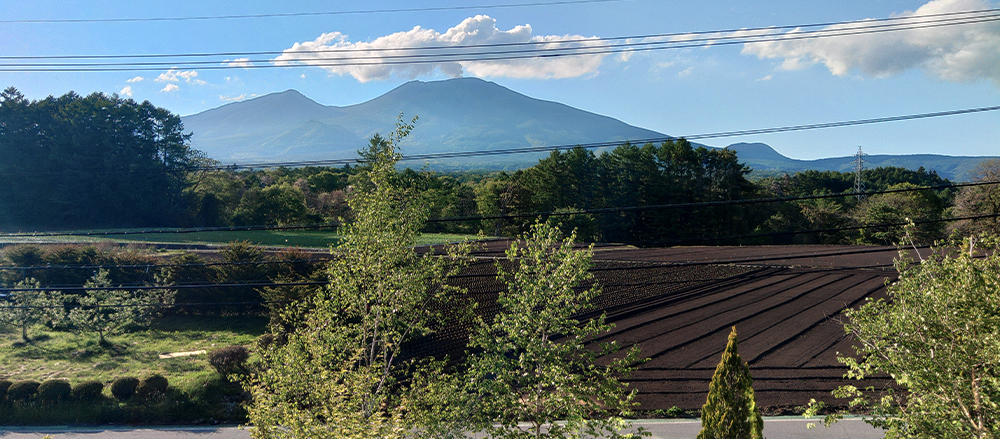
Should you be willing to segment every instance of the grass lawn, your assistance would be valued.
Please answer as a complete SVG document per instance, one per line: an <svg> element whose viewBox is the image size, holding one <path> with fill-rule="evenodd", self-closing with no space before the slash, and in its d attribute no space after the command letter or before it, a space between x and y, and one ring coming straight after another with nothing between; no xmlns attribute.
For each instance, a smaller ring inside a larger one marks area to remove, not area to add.
<svg viewBox="0 0 1000 439"><path fill-rule="evenodd" d="M41 381L52 378L65 378L74 384L87 380L99 380L107 384L119 377L130 376L140 378L153 373L159 373L168 378L171 386L184 390L189 390L217 376L204 354L166 359L160 359L159 354L205 350L232 345L248 345L266 330L267 317L243 316L167 316L156 321L149 330L108 337L111 347L99 346L96 335L49 331L39 325L29 332L31 343L22 343L19 329L0 327L0 378L13 381L30 379Z"/></svg>
<svg viewBox="0 0 1000 439"><path fill-rule="evenodd" d="M0 242L21 243L85 243L106 242L129 243L171 243L194 244L223 244L235 241L246 240L258 245L318 248L327 248L338 241L338 235L332 231L214 231L206 232L155 234L113 235L106 237L92 236L40 237L36 238L26 237L0 237ZM429 245L460 241L464 239L472 240L482 238L476 235L454 234L423 234L418 238L417 245Z"/></svg>

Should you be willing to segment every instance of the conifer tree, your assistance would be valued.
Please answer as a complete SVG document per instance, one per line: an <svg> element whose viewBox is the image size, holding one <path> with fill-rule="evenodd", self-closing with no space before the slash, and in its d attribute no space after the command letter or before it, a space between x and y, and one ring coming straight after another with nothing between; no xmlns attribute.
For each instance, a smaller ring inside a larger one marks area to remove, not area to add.
<svg viewBox="0 0 1000 439"><path fill-rule="evenodd" d="M734 325L727 346L713 376L706 403L703 407L701 416L703 428L696 439L762 439L763 422L756 402L748 364L742 360L737 351L737 333Z"/></svg>

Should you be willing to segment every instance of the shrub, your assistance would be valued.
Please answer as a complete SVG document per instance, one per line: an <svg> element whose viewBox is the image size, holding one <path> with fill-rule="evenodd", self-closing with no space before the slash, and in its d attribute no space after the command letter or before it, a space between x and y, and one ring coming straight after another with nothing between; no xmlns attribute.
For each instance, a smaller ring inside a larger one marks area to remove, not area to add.
<svg viewBox="0 0 1000 439"><path fill-rule="evenodd" d="M36 393L41 383L31 380L21 381L12 383L7 390L7 395L10 400L17 401L26 401L32 398Z"/></svg>
<svg viewBox="0 0 1000 439"><path fill-rule="evenodd" d="M105 384L99 381L86 381L76 385L72 390L71 395L74 399L81 401L95 401L101 398Z"/></svg>
<svg viewBox="0 0 1000 439"><path fill-rule="evenodd" d="M3 400L7 395L8 388L13 384L11 381L7 380L0 380L0 400Z"/></svg>
<svg viewBox="0 0 1000 439"><path fill-rule="evenodd" d="M69 382L64 379L51 379L43 382L37 387L37 397L43 401L48 402L53 402L67 400L70 396L72 388Z"/></svg>
<svg viewBox="0 0 1000 439"><path fill-rule="evenodd" d="M249 351L245 346L229 346L214 350L208 353L209 364L221 375L225 377L230 374L242 371L249 357Z"/></svg>
<svg viewBox="0 0 1000 439"><path fill-rule="evenodd" d="M155 374L145 378L140 381L135 389L135 394L142 398L148 398L157 395L165 394L168 386L168 380L160 374Z"/></svg>
<svg viewBox="0 0 1000 439"><path fill-rule="evenodd" d="M114 380L111 386L111 392L114 397L119 400L127 400L133 396L139 383L138 379L134 377L121 377Z"/></svg>

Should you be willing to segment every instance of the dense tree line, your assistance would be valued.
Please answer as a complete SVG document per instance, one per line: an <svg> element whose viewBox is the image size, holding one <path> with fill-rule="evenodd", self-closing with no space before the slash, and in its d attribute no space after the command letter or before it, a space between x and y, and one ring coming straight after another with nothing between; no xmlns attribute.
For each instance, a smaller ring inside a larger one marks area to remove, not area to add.
<svg viewBox="0 0 1000 439"><path fill-rule="evenodd" d="M439 173L406 169L397 172L395 183L417 194L431 218L514 215L518 217L427 223L422 231L512 236L524 232L535 219L533 212L555 212L566 234L574 228L581 240L637 243L643 245L690 244L763 244L828 243L894 244L900 240L903 222L915 221L917 238L924 242L945 237L955 229L962 233L997 227L995 218L952 224L937 221L952 216L970 216L999 210L992 187L915 192L770 203L732 205L726 201L760 198L853 193L854 173L810 171L753 179L734 151L697 147L680 138L660 144L624 145L599 154L582 148L553 152L532 167L511 173ZM97 93L83 98L73 93L31 102L12 87L0 93L0 180L0 231L89 228L167 226L178 227L334 223L353 219L348 200L357 184L360 166L285 168L231 171L203 169L212 162L191 147L178 117L151 104ZM863 171L867 192L949 183L932 171L887 167ZM995 179L998 165L984 165L975 173L978 179ZM682 207L618 210L614 208L682 204ZM719 202L716 206L690 203Z"/></svg>
<svg viewBox="0 0 1000 439"><path fill-rule="evenodd" d="M190 147L179 117L148 102L138 103L130 99L96 93L85 97L72 93L31 102L14 88L8 88L0 94L0 178L0 222L4 229L31 229L61 227L91 227L173 225L183 220L188 171L206 159Z"/></svg>

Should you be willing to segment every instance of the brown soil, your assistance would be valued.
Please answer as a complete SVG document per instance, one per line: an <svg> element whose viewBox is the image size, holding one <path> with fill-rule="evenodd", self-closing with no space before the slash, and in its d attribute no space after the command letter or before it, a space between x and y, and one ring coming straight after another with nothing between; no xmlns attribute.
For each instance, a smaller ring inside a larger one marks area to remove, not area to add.
<svg viewBox="0 0 1000 439"><path fill-rule="evenodd" d="M838 354L854 354L838 317L845 308L858 306L867 298L885 297L885 281L897 277L891 265L897 254L895 248L846 246L688 247L641 249L622 246L595 247L595 281L604 288L587 317L604 312L616 328L593 342L616 340L625 346L640 345L642 356L650 358L628 380L637 391L641 410L668 409L675 406L685 409L698 409L704 403L712 374L726 344L731 326L737 326L740 356L749 363L759 405L774 407L804 406L812 398L841 406L843 401L834 401L829 391L850 381L841 378L847 369L837 361ZM487 258L473 264L452 282L469 290L469 298L479 303L479 312L487 316L496 312L495 298L502 286L495 278L495 262L509 242L492 242L478 254ZM469 327L460 323L413 346L422 354L460 353ZM881 384L872 380L863 385Z"/></svg>

